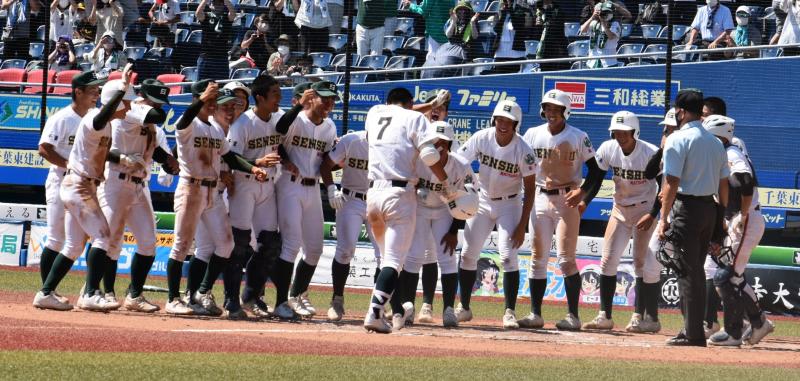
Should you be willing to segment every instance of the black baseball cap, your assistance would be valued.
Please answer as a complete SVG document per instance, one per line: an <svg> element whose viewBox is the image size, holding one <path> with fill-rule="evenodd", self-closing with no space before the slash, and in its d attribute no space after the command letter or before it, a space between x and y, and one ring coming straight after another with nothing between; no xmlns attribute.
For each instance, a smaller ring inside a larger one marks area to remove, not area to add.
<svg viewBox="0 0 800 381"><path fill-rule="evenodd" d="M303 93L307 90L311 88L312 82L305 82L297 85L293 88L293 96L298 99L301 98Z"/></svg>
<svg viewBox="0 0 800 381"><path fill-rule="evenodd" d="M108 81L104 78L98 78L94 71L88 71L77 75L73 77L71 84L73 88L104 84L104 83Z"/></svg>
<svg viewBox="0 0 800 381"><path fill-rule="evenodd" d="M169 87L165 86L163 82L153 79L145 79L142 83L140 88L141 96L144 98L159 104L169 104L169 98L168 100L169 91Z"/></svg>
<svg viewBox="0 0 800 381"><path fill-rule="evenodd" d="M226 103L233 100L236 100L237 98L234 93L233 90L223 88L223 89L219 90L217 97L217 104L221 105L222 104Z"/></svg>
<svg viewBox="0 0 800 381"><path fill-rule="evenodd" d="M322 97L334 97L338 100L340 99L337 90L336 84L330 81L321 81L312 84L311 89L315 90L318 95Z"/></svg>
<svg viewBox="0 0 800 381"><path fill-rule="evenodd" d="M198 97L205 91L209 84L214 81L209 79L205 79L194 83L191 87L191 91L193 96Z"/></svg>
<svg viewBox="0 0 800 381"><path fill-rule="evenodd" d="M678 92L675 103L676 108L681 108L687 111L698 115L702 114L704 103L704 99L703 94L700 90L696 89L685 89Z"/></svg>

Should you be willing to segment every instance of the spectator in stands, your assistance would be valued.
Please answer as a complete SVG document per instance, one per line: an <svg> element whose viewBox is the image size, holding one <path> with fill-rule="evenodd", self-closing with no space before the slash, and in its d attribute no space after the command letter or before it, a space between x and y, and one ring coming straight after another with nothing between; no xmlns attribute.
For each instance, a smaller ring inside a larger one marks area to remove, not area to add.
<svg viewBox="0 0 800 381"><path fill-rule="evenodd" d="M620 23L629 23L633 21L633 17L623 3L619 2L613 2L614 6L614 15L616 20L621 20ZM582 8L580 18L580 23L583 24L590 20L594 13L596 5L605 2L601 0L587 0L586 5ZM653 16L661 19L664 22L647 22L644 24L657 24L661 25L665 23L665 16L660 5L657 2L648 4L647 5L653 4L657 5L657 11L661 12ZM656 6L651 8L655 10Z"/></svg>
<svg viewBox="0 0 800 381"><path fill-rule="evenodd" d="M122 70L127 63L127 58L120 43L116 40L112 31L106 31L92 52L88 53L88 57L87 61L92 62L92 70L96 73L98 77L107 77L112 71Z"/></svg>
<svg viewBox="0 0 800 381"><path fill-rule="evenodd" d="M30 40L30 22L28 18L29 14L28 8L30 3L26 0L1 0L0 9L7 11L6 24L4 28L2 37L4 44L4 59L12 59L16 58L27 59Z"/></svg>
<svg viewBox="0 0 800 381"><path fill-rule="evenodd" d="M384 25L384 35L394 35L397 30L399 8L403 5L402 0L386 0L385 6Z"/></svg>
<svg viewBox="0 0 800 381"><path fill-rule="evenodd" d="M596 5L592 17L582 25L580 30L582 34L588 34L590 37L590 45L589 56L592 57L612 55L616 54L617 47L621 32L621 25L615 18L615 4L610 1L605 1ZM587 67L592 68L600 68L617 66L618 62L616 58L602 58L587 61Z"/></svg>
<svg viewBox="0 0 800 381"><path fill-rule="evenodd" d="M55 48L52 53L48 56L48 60L51 70L55 70L57 72L74 69L76 61L76 57L69 36L61 36L58 41Z"/></svg>
<svg viewBox="0 0 800 381"><path fill-rule="evenodd" d="M381 54L383 47L383 38L385 34L384 25L386 8L387 6L384 2L376 0L359 0L355 34L356 45L359 56L363 56L373 54ZM389 4L393 1L389 0Z"/></svg>
<svg viewBox="0 0 800 381"><path fill-rule="evenodd" d="M100 0L100 2L93 1L95 4L89 17L89 21L96 26L96 35L95 44L99 44L101 40L108 30L113 33L113 36L116 41L124 41L122 30L122 20L124 12L117 0Z"/></svg>
<svg viewBox="0 0 800 381"><path fill-rule="evenodd" d="M159 0L154 2L148 13L149 18L152 20L150 31L151 36L155 37L154 47L173 47L175 39L175 33L177 28L176 24L180 21L180 3L176 0Z"/></svg>
<svg viewBox="0 0 800 381"><path fill-rule="evenodd" d="M327 0L292 0L293 4L297 10L295 20L295 24L300 30L299 36L300 44L300 50L308 54L312 52L319 52L328 50L328 29L332 24L328 10Z"/></svg>
<svg viewBox="0 0 800 381"><path fill-rule="evenodd" d="M230 0L211 0L211 5L208 0L201 0L195 13L195 17L202 27L202 34L201 53L197 61L199 79L229 79L229 68L228 53L231 48L234 35L232 23L235 19L236 12Z"/></svg>
<svg viewBox="0 0 800 381"><path fill-rule="evenodd" d="M551 0L539 0L535 5L534 38L538 38L540 42L539 48L536 54L536 58L540 59L549 58L562 58L567 56L566 49L568 42L564 33L565 15L561 10L558 4ZM544 71L568 69L570 64L566 62L540 63L540 69Z"/></svg>
<svg viewBox="0 0 800 381"><path fill-rule="evenodd" d="M408 0L403 0L403 7L423 16L425 23L425 34L427 38L427 50L426 61L431 60L435 62L435 54L441 44L446 43L448 39L444 32L443 27L450 17L450 12L453 6L453 0L423 0L420 5L413 4Z"/></svg>
<svg viewBox="0 0 800 381"><path fill-rule="evenodd" d="M344 0L328 0L328 11L331 22L331 24L327 31L331 34L338 34L341 32L341 28L343 20L344 6Z"/></svg>
<svg viewBox="0 0 800 381"><path fill-rule="evenodd" d="M736 15L737 26L726 44L729 46L753 46L762 44L761 32L757 27L750 23L751 11L749 6L741 6L737 8ZM731 58L737 55L740 55L746 58L753 58L759 56L759 51L756 49L737 52L725 52L726 58Z"/></svg>
<svg viewBox="0 0 800 381"><path fill-rule="evenodd" d="M800 19L800 1L794 0L781 0L780 7L786 14L786 17L778 43L779 44L795 44L800 43L800 26L798 22ZM800 48L794 47L783 48L784 56L800 55Z"/></svg>
<svg viewBox="0 0 800 381"><path fill-rule="evenodd" d="M250 30L246 32L240 46L254 62L257 68L263 70L267 67L270 56L277 51L273 43L272 33L268 19L268 15L266 13L256 16L254 22L254 29Z"/></svg>
<svg viewBox="0 0 800 381"><path fill-rule="evenodd" d="M691 25L691 29L687 40L687 44L696 44L702 49L712 49L720 47L725 47L730 34L734 27L730 9L723 5L719 4L719 0L706 0L707 5L699 8ZM715 54L709 54L710 59L719 59L725 56L716 52ZM698 39L698 33L701 37Z"/></svg>
<svg viewBox="0 0 800 381"><path fill-rule="evenodd" d="M494 57L496 62L508 61L525 59L526 53L525 40L533 39L533 31L534 19L532 10L526 6L518 3L513 0L502 0L499 12L495 19L495 36L493 44ZM492 73L510 73L519 71L519 66L507 65L505 66L496 66Z"/></svg>
<svg viewBox="0 0 800 381"><path fill-rule="evenodd" d="M268 73L273 76L278 76L292 74L289 70L290 58L291 58L290 49L290 41L288 35L281 35L276 41L277 49L269 58L266 68Z"/></svg>
<svg viewBox="0 0 800 381"><path fill-rule="evenodd" d="M773 45L778 44L786 18L787 14L781 7L782 0L773 0L772 3L773 11L775 19L776 30L774 35L772 35L768 44Z"/></svg>
<svg viewBox="0 0 800 381"><path fill-rule="evenodd" d="M122 29L126 30L138 20L140 16L140 5L139 3L143 0L116 0L119 4L123 11L123 16L121 20ZM149 9L144 4L145 9Z"/></svg>
<svg viewBox="0 0 800 381"><path fill-rule="evenodd" d="M77 20L76 3L72 0L53 0L50 7L51 14L50 19L50 28L49 39L53 44L60 40L60 36L70 36L70 41L74 34L74 25Z"/></svg>
<svg viewBox="0 0 800 381"><path fill-rule="evenodd" d="M270 18L270 26L277 35L285 34L291 36L296 36L299 34L299 30L294 23L295 15L296 14L292 0L268 0L267 5Z"/></svg>
<svg viewBox="0 0 800 381"><path fill-rule="evenodd" d="M474 56L474 51L473 44L478 33L477 21L479 14L474 11L469 2L461 1L451 12L449 23L447 24L445 33L448 38L448 42L440 46L436 53L435 60L436 66L445 65L455 65L463 63ZM461 69L452 70L426 70L422 72L422 78L430 78L455 76ZM424 66L433 66L432 62L426 62Z"/></svg>

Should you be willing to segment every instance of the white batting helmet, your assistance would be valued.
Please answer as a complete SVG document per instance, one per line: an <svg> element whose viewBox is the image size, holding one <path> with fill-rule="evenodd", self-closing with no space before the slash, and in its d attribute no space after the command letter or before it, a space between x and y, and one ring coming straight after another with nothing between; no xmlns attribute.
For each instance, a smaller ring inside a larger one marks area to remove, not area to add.
<svg viewBox="0 0 800 381"><path fill-rule="evenodd" d="M449 212L453 218L463 220L469 219L476 215L478 210L478 196L476 192L471 192L464 190L459 190L457 196L452 200L447 203Z"/></svg>
<svg viewBox="0 0 800 381"><path fill-rule="evenodd" d="M494 125L494 118L498 116L505 117L512 120L516 122L517 127L521 125L522 119L522 112L520 106L516 102L509 100L501 100L496 106L493 112L492 117L491 124Z"/></svg>
<svg viewBox="0 0 800 381"><path fill-rule="evenodd" d="M571 100L569 94L568 94L561 90L556 89L552 89L545 93L540 104L540 116L545 119L543 107L547 103L552 104L564 107L563 116L565 120L569 119L571 111Z"/></svg>
<svg viewBox="0 0 800 381"><path fill-rule="evenodd" d="M735 120L726 116L718 115L709 115L703 122L703 127L709 132L715 136L725 138L729 143L732 140L735 126Z"/></svg>
<svg viewBox="0 0 800 381"><path fill-rule="evenodd" d="M455 138L454 128L446 121L438 121L431 124L435 131L435 136L442 140L451 141L451 146L450 151L455 152L458 148L458 143Z"/></svg>
<svg viewBox="0 0 800 381"><path fill-rule="evenodd" d="M659 122L659 125L664 125L677 126L678 124L676 118L676 112L674 107L673 107L666 113L663 121Z"/></svg>
<svg viewBox="0 0 800 381"><path fill-rule="evenodd" d="M635 139L638 139L640 132L639 122L638 118L634 113L627 111L619 111L612 116L610 125L609 129L613 138L613 131L634 131L633 135Z"/></svg>

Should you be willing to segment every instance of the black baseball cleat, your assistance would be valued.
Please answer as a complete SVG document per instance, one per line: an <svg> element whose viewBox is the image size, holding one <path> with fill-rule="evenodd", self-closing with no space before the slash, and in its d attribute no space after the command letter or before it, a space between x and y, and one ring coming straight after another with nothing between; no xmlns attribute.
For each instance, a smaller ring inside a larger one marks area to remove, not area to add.
<svg viewBox="0 0 800 381"><path fill-rule="evenodd" d="M666 341L666 346L689 346L706 347L707 345L705 339L688 339L683 333L679 333L678 335Z"/></svg>

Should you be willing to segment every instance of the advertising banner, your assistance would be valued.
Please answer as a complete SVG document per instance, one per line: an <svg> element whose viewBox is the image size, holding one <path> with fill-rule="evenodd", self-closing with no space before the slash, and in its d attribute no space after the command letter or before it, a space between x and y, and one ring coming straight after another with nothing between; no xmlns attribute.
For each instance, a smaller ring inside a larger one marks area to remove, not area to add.
<svg viewBox="0 0 800 381"><path fill-rule="evenodd" d="M20 256L24 240L24 224L21 222L12 222L4 221L0 223L0 265L13 266L20 266Z"/></svg>

